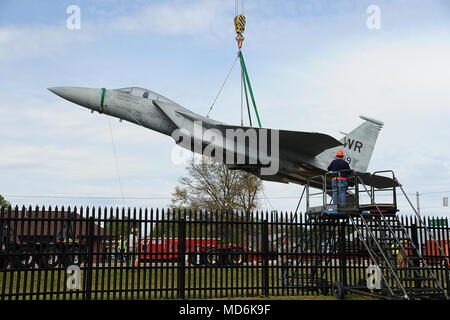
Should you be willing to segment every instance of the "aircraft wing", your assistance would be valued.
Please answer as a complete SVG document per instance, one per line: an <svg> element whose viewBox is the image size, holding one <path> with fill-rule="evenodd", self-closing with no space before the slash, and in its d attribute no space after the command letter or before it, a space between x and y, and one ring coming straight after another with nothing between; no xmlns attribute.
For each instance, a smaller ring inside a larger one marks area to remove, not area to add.
<svg viewBox="0 0 450 320"><path fill-rule="evenodd" d="M282 130L277 130L279 133L279 146L280 154L287 153L294 154L305 154L313 157L321 153L325 150L342 145L342 143L330 136L325 134L313 132L306 132ZM273 129L269 129L252 127L247 127L226 125L211 119L209 119L191 112L186 109L182 109L172 104L160 101L154 101L153 103L163 111L175 125L179 128L183 126L183 118L189 119L191 121L202 121L206 127L216 126L223 131L227 129L241 129L245 131L251 129L258 131L263 130L267 130L269 135Z"/></svg>
<svg viewBox="0 0 450 320"><path fill-rule="evenodd" d="M189 122L201 121L203 125L208 128L214 125L221 124L220 122L216 121L194 113L182 107L175 104L162 101L157 101L153 100L153 104L161 110L178 128L182 128L184 125L184 119L191 121Z"/></svg>
<svg viewBox="0 0 450 320"><path fill-rule="evenodd" d="M363 174L359 173L360 181L361 182L369 188L372 186L378 189L382 189L391 188L394 186L398 187L402 185L398 181L386 176L376 175L371 176L370 173ZM284 183L295 183L305 185L307 178L300 178L297 176L291 176L287 174L279 174L272 176L262 176L261 179L269 181ZM310 182L311 186L315 188L322 189L322 180L312 179ZM331 176L327 183L327 189L330 190L332 189L331 182ZM354 185L354 179L350 179L349 184L353 187ZM360 186L360 193L365 191L363 186Z"/></svg>
<svg viewBox="0 0 450 320"><path fill-rule="evenodd" d="M378 189L382 189L389 188L401 186L401 184L395 178L395 180L389 177L378 175L372 175L368 173L366 174L360 174L359 176L361 180L364 184L368 186L372 186ZM365 190L360 190L363 191Z"/></svg>
<svg viewBox="0 0 450 320"><path fill-rule="evenodd" d="M313 132L298 132L294 131L280 130L280 150L288 150L294 154L299 153L304 153L314 157L319 154L328 149L342 145L342 143L330 136L325 134Z"/></svg>
<svg viewBox="0 0 450 320"><path fill-rule="evenodd" d="M306 154L313 157L321 153L325 150L342 145L342 143L329 135L313 132L306 132L282 130L277 130L279 133L279 146L280 154L287 152L293 154ZM219 128L228 129L241 129L245 130L249 129L260 130L267 130L269 135L273 129L247 127L224 125L218 125Z"/></svg>
<svg viewBox="0 0 450 320"><path fill-rule="evenodd" d="M153 100L152 102L154 106L160 109L169 119L175 126L179 128L182 126L182 122L180 120L178 116L177 118L174 108L174 104L161 101L157 101Z"/></svg>

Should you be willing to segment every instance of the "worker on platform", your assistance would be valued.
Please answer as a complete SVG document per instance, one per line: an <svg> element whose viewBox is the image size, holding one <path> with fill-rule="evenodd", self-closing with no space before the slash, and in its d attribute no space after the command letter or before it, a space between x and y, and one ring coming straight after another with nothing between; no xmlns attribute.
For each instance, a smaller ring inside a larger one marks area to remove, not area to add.
<svg viewBox="0 0 450 320"><path fill-rule="evenodd" d="M336 158L332 161L328 167L328 171L332 171L332 196L333 204L346 204L346 194L348 187L348 177L350 173L350 167L347 161L344 160L345 154L343 150L338 150L336 153Z"/></svg>

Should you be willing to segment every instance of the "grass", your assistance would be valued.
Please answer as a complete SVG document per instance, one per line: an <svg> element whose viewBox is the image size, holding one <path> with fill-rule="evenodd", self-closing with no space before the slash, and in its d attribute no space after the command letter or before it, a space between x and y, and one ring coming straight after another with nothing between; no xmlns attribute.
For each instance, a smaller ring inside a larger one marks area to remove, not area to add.
<svg viewBox="0 0 450 320"><path fill-rule="evenodd" d="M333 296L317 295L316 296L310 295L301 295L299 296L261 296L249 298L243 297L238 300L340 300ZM346 295L344 300L379 300L379 299L372 297L362 295L350 294ZM224 298L222 299L214 299L217 300L234 300L231 298Z"/></svg>
<svg viewBox="0 0 450 320"><path fill-rule="evenodd" d="M316 291L310 291L286 287L278 278L276 267L270 266L268 275L269 295L265 296L262 289L263 285L262 275L264 270L261 265L251 265L244 268L236 268L224 267L220 268L188 267L185 272L185 299L262 299L285 300L336 300L331 296L321 295ZM138 267L118 267L100 266L92 272L91 299L178 299L178 272L177 265L172 263L159 263L154 265L142 264ZM8 293L12 299L53 299L57 300L62 299L74 300L83 299L84 290L68 290L66 284L69 276L65 269L49 270L32 269L20 271L7 270L0 273L0 295L9 300ZM340 269L335 267L327 267L325 278L331 283L340 279ZM349 268L347 274L348 279L364 279L364 267L358 271ZM88 276L87 270L80 270L80 284L83 289ZM345 297L350 300L375 299L371 297L350 294Z"/></svg>

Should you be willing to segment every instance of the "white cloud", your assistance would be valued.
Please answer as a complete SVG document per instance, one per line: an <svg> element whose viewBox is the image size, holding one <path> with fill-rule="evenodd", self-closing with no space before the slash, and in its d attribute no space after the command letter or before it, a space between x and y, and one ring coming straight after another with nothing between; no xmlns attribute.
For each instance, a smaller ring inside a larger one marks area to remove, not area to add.
<svg viewBox="0 0 450 320"><path fill-rule="evenodd" d="M66 101L58 98L54 99L35 99L23 106L22 101L9 103L5 105L0 102L0 109L3 114L8 114L9 116L0 118L0 125L5 135L11 138L15 137L44 136L57 136L75 138L98 142L109 145L111 142L111 135L108 121L111 121L112 130L115 142L119 144L130 145L136 145L143 144L156 147L160 145L172 142L172 139L155 132L152 132L147 129L125 121L121 122L117 119L96 113L92 114L89 110L78 106ZM21 130L17 130L17 124L22 121L31 124Z"/></svg>
<svg viewBox="0 0 450 320"><path fill-rule="evenodd" d="M27 173L42 176L47 176L60 179L66 178L68 181L77 180L90 180L94 179L99 180L109 178L115 174L115 169L111 154L104 153L92 148L56 145L22 146L18 147L10 144L2 144L2 154L6 154L9 156L0 158L0 168L7 169L17 168L21 170L23 174ZM122 173L125 177L129 175L135 175L139 173L138 165L139 163L135 156L122 156L120 160L122 164L121 169Z"/></svg>
<svg viewBox="0 0 450 320"><path fill-rule="evenodd" d="M165 35L197 35L200 37L210 36L213 32L215 35L223 33L223 23L227 13L232 9L232 2L227 2L215 0L202 0L200 1L174 1L151 4L140 8L138 12L127 16L118 17L112 21L111 25L115 30L124 31L130 31L142 33L147 32Z"/></svg>
<svg viewBox="0 0 450 320"><path fill-rule="evenodd" d="M65 28L65 24L58 26L18 26L0 27L0 60L4 61L24 59L34 57L50 56L58 53L67 52L72 45L89 42L94 40L95 36L91 33L80 31L70 31Z"/></svg>
<svg viewBox="0 0 450 320"><path fill-rule="evenodd" d="M430 37L426 34L416 35L414 39L402 39L401 43L393 39L381 39L377 41L365 41L352 45L351 50L344 48L333 48L333 52L325 51L317 54L314 59L308 59L307 65L301 61L276 61L263 72L264 85L274 89L270 91L260 92L260 100L264 101L264 112L272 122L279 120L293 128L299 129L303 124L309 129L314 127L332 133L349 130L360 121L355 117L359 114L365 114L385 120L386 128L408 129L426 119L419 127L435 129L435 121L440 121L443 115L448 115L450 101L446 79L450 78L450 63L447 58L450 54L450 45L443 43L440 37L435 37L430 41L423 40ZM284 121L281 110L289 110L296 121ZM283 79L283 85L278 85L279 79Z"/></svg>

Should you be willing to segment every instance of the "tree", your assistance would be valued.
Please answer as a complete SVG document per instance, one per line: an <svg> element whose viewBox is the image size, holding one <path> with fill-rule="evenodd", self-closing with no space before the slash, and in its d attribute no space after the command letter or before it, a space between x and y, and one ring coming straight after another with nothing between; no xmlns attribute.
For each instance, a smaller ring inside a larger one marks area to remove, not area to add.
<svg viewBox="0 0 450 320"><path fill-rule="evenodd" d="M4 198L1 194L0 197L0 207L4 207L6 208L10 206L10 203L6 200Z"/></svg>
<svg viewBox="0 0 450 320"><path fill-rule="evenodd" d="M255 221L252 212L260 206L260 196L263 186L259 178L247 172L236 170L231 170L225 165L214 162L205 157L198 161L193 158L187 166L188 176L180 178L180 185L173 191L170 207L172 211L167 213L171 219L177 220L174 213L181 209L191 209L190 217L194 220L198 220L200 214L202 219L210 221L219 220L243 221L250 222ZM256 235L260 232L259 227L245 223L243 224L236 224L214 225L208 226L203 235L208 236L219 235L222 240L226 242L241 243L249 241L244 237L249 237L251 228L255 229L252 234ZM220 213L220 218L216 213Z"/></svg>
<svg viewBox="0 0 450 320"><path fill-rule="evenodd" d="M114 217L105 222L105 229L109 231L109 234L117 236L127 236L132 232L133 228L138 228L139 224L136 220L136 222L130 220L134 220L130 217L126 216L125 217L126 220L118 219Z"/></svg>
<svg viewBox="0 0 450 320"><path fill-rule="evenodd" d="M259 196L262 191L262 183L259 178L247 172L236 170L231 170L225 165L214 162L206 158L196 161L193 159L186 168L188 172L188 176L180 179L180 186L176 186L170 206L172 209L189 208L196 210L200 209L213 211L236 210L242 211L248 214L260 206Z"/></svg>

